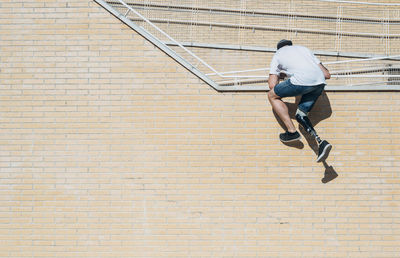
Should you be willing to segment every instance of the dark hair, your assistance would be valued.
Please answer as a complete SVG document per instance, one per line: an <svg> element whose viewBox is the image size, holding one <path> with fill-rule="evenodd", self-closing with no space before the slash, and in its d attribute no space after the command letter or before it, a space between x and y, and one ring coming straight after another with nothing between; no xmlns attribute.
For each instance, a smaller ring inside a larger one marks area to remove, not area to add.
<svg viewBox="0 0 400 258"><path fill-rule="evenodd" d="M292 41L284 39L283 39L279 41L277 45L277 50L285 46L289 45L293 45Z"/></svg>

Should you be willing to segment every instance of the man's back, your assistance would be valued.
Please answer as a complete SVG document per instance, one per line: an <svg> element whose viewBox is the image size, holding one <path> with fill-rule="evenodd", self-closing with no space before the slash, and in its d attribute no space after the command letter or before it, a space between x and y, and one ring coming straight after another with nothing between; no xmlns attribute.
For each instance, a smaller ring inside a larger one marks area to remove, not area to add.
<svg viewBox="0 0 400 258"><path fill-rule="evenodd" d="M278 74L282 72L286 73L290 78L291 83L296 85L309 86L319 85L325 83L326 83L324 75L319 66L320 60L314 56L314 55L308 48L301 46L296 45L294 46L286 46L279 49L275 54L271 62L271 74Z"/></svg>

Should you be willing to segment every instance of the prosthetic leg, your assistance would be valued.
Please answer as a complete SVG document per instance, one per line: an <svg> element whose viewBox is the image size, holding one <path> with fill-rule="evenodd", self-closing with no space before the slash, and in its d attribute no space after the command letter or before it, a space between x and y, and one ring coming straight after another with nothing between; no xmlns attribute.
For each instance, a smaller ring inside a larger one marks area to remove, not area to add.
<svg viewBox="0 0 400 258"><path fill-rule="evenodd" d="M318 135L314 128L313 127L311 122L305 113L298 109L296 113L295 117L298 122L309 134L315 138L319 146L319 150L317 160L317 162L321 162L327 158L332 147L333 146L326 141L327 140L322 140Z"/></svg>

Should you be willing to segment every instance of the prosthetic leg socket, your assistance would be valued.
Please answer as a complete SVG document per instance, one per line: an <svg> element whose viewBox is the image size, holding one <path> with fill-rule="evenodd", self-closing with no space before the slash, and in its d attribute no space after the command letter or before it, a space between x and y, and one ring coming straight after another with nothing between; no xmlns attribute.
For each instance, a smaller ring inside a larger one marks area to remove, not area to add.
<svg viewBox="0 0 400 258"><path fill-rule="evenodd" d="M318 144L322 143L320 138L317 134L314 128L313 127L311 122L307 116L301 116L300 114L296 114L295 117L299 124L312 136L317 140Z"/></svg>

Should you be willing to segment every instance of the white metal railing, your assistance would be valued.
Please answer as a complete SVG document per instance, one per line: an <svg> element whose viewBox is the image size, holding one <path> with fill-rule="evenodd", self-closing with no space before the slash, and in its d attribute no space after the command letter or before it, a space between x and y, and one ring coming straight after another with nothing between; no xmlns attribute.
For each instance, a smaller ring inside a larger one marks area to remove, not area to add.
<svg viewBox="0 0 400 258"><path fill-rule="evenodd" d="M166 33L148 19L142 15L125 2L121 0L116 0L129 10L125 14L126 17L130 11L132 12L144 21L170 40L177 45L187 53L201 63L214 72L206 75L217 75L222 78L265 78L265 76L251 75L244 76L238 75L225 75L228 74L234 74L247 72L252 71L266 70L269 68L262 68L258 69L246 70L227 72L220 72L218 71L180 43L168 34ZM395 58L400 57L400 55L388 57L352 60L342 61L337 61L328 63L324 63L328 65L333 64L351 62L356 62L370 60L382 60L390 58ZM374 36L380 36L380 34L372 33L359 33L359 35ZM330 31L322 30L313 30L313 32L318 32L325 33ZM344 2L340 1L318 0L324 2ZM393 34L392 36L400 36L400 34ZM349 3L356 3L349 1L343 1ZM272 28L271 26L267 26L268 28ZM342 34L346 34L346 32L342 32ZM298 28L297 28L297 30L303 30ZM361 2L357 2L358 5ZM380 3L374 3L378 5ZM368 4L373 4L372 2ZM180 22L185 22L184 20ZM222 25L227 25L226 23ZM255 27L250 25L249 25L251 27Z"/></svg>
<svg viewBox="0 0 400 258"><path fill-rule="evenodd" d="M191 12L195 11L196 13L199 12L215 14L227 14L241 16L264 17L276 16L277 17L288 17L292 20L294 15L296 18L309 19L321 21L332 21L337 22L338 14L334 15L316 15L304 13L298 10L296 11L290 10L289 13L285 12L280 9L264 10L259 10L247 9L245 10L234 8L209 7L177 4L159 3L152 3L148 2L144 3L135 1L127 3L128 5L135 6L136 9L143 9L145 10L156 9L159 11L166 11ZM367 24L372 23L382 23L382 18L378 18L372 17L368 15L360 16L355 17L355 16L346 14L348 16L342 16L340 20L347 21L354 21ZM387 20L389 23L394 22L398 23L400 19L392 17L387 17ZM338 6L338 11L343 10L343 5Z"/></svg>
<svg viewBox="0 0 400 258"><path fill-rule="evenodd" d="M126 19L130 13L132 13L139 18L157 32L159 33L181 49L194 60L199 64L201 64L212 72L210 73L205 73L204 76L216 76L223 79L233 79L234 84L238 84L249 79L255 80L257 79L268 80L268 75L247 74L245 73L258 72L265 72L269 70L269 68L261 68L233 71L227 71L223 72L219 71L190 50L177 40L154 24L151 20L146 17L133 8L123 0L114 0L112 4L118 3L127 9L123 15ZM355 71L349 70L345 72L332 71L332 77L341 78L384 78L388 79L395 78L400 78L400 75L392 74L369 74L367 75L351 74ZM351 60L346 60L323 63L329 67L329 65L342 64L357 62L368 62L378 60L382 60L400 58L400 55L393 55L389 56L384 56ZM348 4L366 4L371 5L394 6L400 6L400 4L371 3L367 2L346 1L316 0L322 2L330 2ZM372 36L374 37L381 36L381 34L371 33L365 32L358 35ZM389 30L385 36L386 38L390 36L400 37L400 34L389 34ZM313 32L327 33L329 31L321 30L313 30ZM383 69L377 66L369 69L375 70L374 71ZM228 83L228 81L223 81L219 83ZM348 33L342 31L341 35ZM100 0L94 0L97 2L104 1ZM240 28L244 27L246 26L242 24ZM159 42L162 42L166 45L164 40ZM183 22L191 22L189 21L180 21ZM200 24L196 21L196 25ZM295 29L299 31L299 28ZM191 66L195 68L195 65Z"/></svg>

